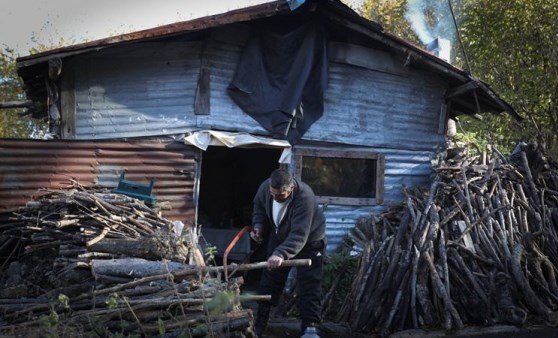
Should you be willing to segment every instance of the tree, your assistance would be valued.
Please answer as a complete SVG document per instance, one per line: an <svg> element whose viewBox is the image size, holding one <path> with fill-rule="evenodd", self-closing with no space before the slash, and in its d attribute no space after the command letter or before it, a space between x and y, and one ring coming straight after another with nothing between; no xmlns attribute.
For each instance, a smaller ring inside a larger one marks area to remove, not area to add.
<svg viewBox="0 0 558 338"><path fill-rule="evenodd" d="M0 138L37 138L42 136L45 132L46 127L42 122L32 118L31 116L25 114L25 108L9 108L5 109L0 109ZM0 52L0 102L17 101L25 101L25 95L23 89L23 85L17 74L14 51L6 48Z"/></svg>
<svg viewBox="0 0 558 338"><path fill-rule="evenodd" d="M509 119L501 117L490 117L487 123L499 136L500 142L508 146L519 140L535 140L545 143L550 154L555 158L558 154L558 142L555 129L558 123L558 0L466 0L463 7L464 15L461 28L464 42L470 55L471 67L474 71L474 75L488 83L525 118L526 122L519 126Z"/></svg>
<svg viewBox="0 0 558 338"><path fill-rule="evenodd" d="M361 9L361 14L382 24L385 30L410 41L425 43L419 39L415 26L408 23L412 10L422 15L427 28L434 29L442 26L455 31L455 25L449 9L453 10L464 48L469 58L465 58L455 34L452 42L455 65L469 71L476 77L488 83L500 96L514 107L526 120L520 125L505 114L499 115L486 114L481 122L463 118L462 132L474 133L481 143L488 142L505 150L510 150L518 140L543 142L552 157L558 157L558 140L554 129L558 124L558 0L552 0L366 0Z"/></svg>
<svg viewBox="0 0 558 338"><path fill-rule="evenodd" d="M418 44L420 41L416 33L412 30L411 25L405 17L405 13L407 12L407 0L369 0L364 2L359 10L361 15L369 19L382 25L385 30L399 37Z"/></svg>
<svg viewBox="0 0 558 338"><path fill-rule="evenodd" d="M365 17L382 25L385 31L418 45L423 46L438 37L442 37L453 41L452 48L453 62L459 66L464 65L462 52L457 42L457 36L449 4L446 0L366 0L362 5L358 11Z"/></svg>

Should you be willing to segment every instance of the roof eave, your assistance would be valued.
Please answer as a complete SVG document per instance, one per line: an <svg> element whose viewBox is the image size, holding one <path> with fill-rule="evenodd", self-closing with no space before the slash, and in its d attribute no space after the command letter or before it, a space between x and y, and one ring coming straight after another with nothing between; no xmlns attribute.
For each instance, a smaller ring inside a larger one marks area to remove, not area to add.
<svg viewBox="0 0 558 338"><path fill-rule="evenodd" d="M244 22L273 16L290 12L290 9L286 0L279 0L234 10L227 12L180 22L164 25L157 27L100 39L79 44L54 49L30 55L17 58L16 61L18 70L27 67L35 65L39 63L45 62L54 57L62 58L91 51L94 51L121 44L161 38L203 30L228 24Z"/></svg>
<svg viewBox="0 0 558 338"><path fill-rule="evenodd" d="M503 100L499 98L495 92L480 80L475 78L463 70L458 68L418 46L410 42L395 36L378 28L376 23L365 20L353 11L352 13L344 13L344 17L335 17L329 14L329 19L340 24L343 23L348 24L352 30L375 40L383 44L390 49L416 62L421 63L438 73L456 80L457 81L464 84L471 82L477 83L479 90L483 93L485 98L492 102L483 107L487 112L506 113L519 122L524 119L510 105ZM471 111L470 113L474 114L477 112ZM328 15L328 13L323 14Z"/></svg>

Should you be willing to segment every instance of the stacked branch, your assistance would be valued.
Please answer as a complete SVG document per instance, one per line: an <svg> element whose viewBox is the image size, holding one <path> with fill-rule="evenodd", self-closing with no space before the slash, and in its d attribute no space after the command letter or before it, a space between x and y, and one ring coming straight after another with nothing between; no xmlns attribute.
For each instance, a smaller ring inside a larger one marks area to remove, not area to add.
<svg viewBox="0 0 558 338"><path fill-rule="evenodd" d="M558 309L558 288L556 278L558 262L558 176L556 170L548 170L533 177L532 164L523 151L518 163L514 166L496 152L487 165L473 160L452 165L447 161L437 167L434 180L428 192L418 189L406 190L406 203L392 207L382 214L360 222L350 234L351 242L361 250L358 269L350 292L337 319L348 322L354 330L385 335L398 330L413 328L428 328L459 329L467 325L491 325L502 323L521 325L531 322L544 323L551 320L551 314Z"/></svg>
<svg viewBox="0 0 558 338"><path fill-rule="evenodd" d="M166 332L184 332L191 336L202 336L219 332L227 336L244 335L252 332L253 318L251 311L241 308L239 288L242 283L242 278L221 282L220 274L225 267L207 267L196 263L194 253L198 244L186 237L177 235L172 222L161 217L157 208L147 206L141 201L122 195L86 188L75 183L67 190L46 191L17 212L5 223L0 225L0 248L11 247L11 253L2 264L2 289L0 297L0 335L44 336L48 334L70 336L111 336L115 334L152 336Z"/></svg>

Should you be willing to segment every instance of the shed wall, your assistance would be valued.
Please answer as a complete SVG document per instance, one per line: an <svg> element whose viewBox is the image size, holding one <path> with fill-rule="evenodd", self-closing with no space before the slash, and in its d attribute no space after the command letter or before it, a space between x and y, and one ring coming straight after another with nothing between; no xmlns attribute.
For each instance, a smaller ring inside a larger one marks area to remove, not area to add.
<svg viewBox="0 0 558 338"><path fill-rule="evenodd" d="M200 68L200 54L204 43L197 41L177 41L175 42L145 42L141 44L117 47L86 55L73 64L75 89L76 118L75 123L76 139L107 139L123 137L135 137L177 134L192 130L196 124L196 117L193 112L194 102Z"/></svg>
<svg viewBox="0 0 558 338"><path fill-rule="evenodd" d="M242 47L238 38L226 40L221 33L201 41L151 42L105 50L85 58L75 67L76 139L98 139L179 134L201 129L215 129L269 135L258 123L240 109L228 96L226 89L234 75ZM401 64L394 64L402 69L393 72L377 71L344 63L330 62L329 84L325 96L324 114L304 136L304 140L397 149L432 150L444 142L444 135L439 130L441 105L447 84L438 78L421 71L409 71ZM210 71L210 115L196 115L194 111L197 83L202 63Z"/></svg>
<svg viewBox="0 0 558 338"><path fill-rule="evenodd" d="M234 75L246 34L245 26L220 27L203 41L148 42L129 47L125 46L102 52L83 61L88 72L76 72L76 139L99 139L136 136L140 137L186 133L193 130L210 129L245 132L264 135L269 135L258 123L236 106L225 91ZM445 122L445 117L441 115L443 96L448 84L430 73L405 68L402 62L392 59L388 68L384 65L361 67L333 60L329 64L329 82L325 97L324 115L310 129L304 137L304 143L319 144L334 148L362 146L385 156L384 205L367 207L329 206L326 211L327 223L328 251L334 250L357 219L379 212L387 205L403 201L402 187L428 184L431 171L430 160L439 147L444 146L445 136L440 124ZM208 68L210 77L209 91L210 115L196 115L194 111L196 91L201 66ZM371 49L363 51L366 59L366 53L375 52Z"/></svg>
<svg viewBox="0 0 558 338"><path fill-rule="evenodd" d="M345 64L329 62L329 82L325 97L325 107L324 114L305 134L304 139L314 141L323 141L380 148L423 150L433 150L445 141L445 134L438 134L441 108L445 87L442 82L435 79L429 79L426 74L419 72L411 72L405 77Z"/></svg>
<svg viewBox="0 0 558 338"><path fill-rule="evenodd" d="M366 218L376 215L376 216L384 210L386 206L400 203L405 200L403 189L407 187L421 186L425 187L429 185L429 177L432 172L430 163L431 153L427 151L397 150L389 149L384 149L380 152L385 155L384 198L384 203L380 205L365 207L361 206L351 206L329 205L325 208L326 223L327 221L326 232L328 240L327 251L331 252L338 248L343 243L343 238L359 219Z"/></svg>
<svg viewBox="0 0 558 338"><path fill-rule="evenodd" d="M70 141L10 140L0 140L0 213L13 211L23 206L35 196L40 196L42 189L62 189L70 187L72 179L84 186L99 186L116 189L121 171L126 171L126 180L147 184L154 177L153 193L159 202L170 205L171 210L162 210L163 217L173 220L179 220L188 225L194 220L195 211L194 194L194 185L197 175L199 155L195 149L181 143L156 141Z"/></svg>

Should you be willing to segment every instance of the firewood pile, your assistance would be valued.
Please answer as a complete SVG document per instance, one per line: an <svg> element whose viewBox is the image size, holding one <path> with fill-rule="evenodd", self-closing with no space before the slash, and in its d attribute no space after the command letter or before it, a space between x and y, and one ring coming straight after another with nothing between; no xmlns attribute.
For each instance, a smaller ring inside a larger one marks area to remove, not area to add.
<svg viewBox="0 0 558 338"><path fill-rule="evenodd" d="M558 262L558 170L547 163L545 170L523 150L512 162L496 151L487 162L478 157L441 161L435 168L435 176L428 192L417 188L405 190L406 202L389 208L382 214L359 222L349 235L352 242L360 251L358 270L348 297L339 313L338 320L348 322L353 330L384 336L394 331L413 328L427 328L460 329L467 325L487 326L504 323L517 325L554 323L553 315L558 308L558 288L556 278Z"/></svg>
<svg viewBox="0 0 558 338"><path fill-rule="evenodd" d="M192 336L220 335L227 336L250 336L253 324L252 310L241 308L239 292L242 277L223 282L219 275L223 267L206 267L196 245L194 233L190 231L188 236L177 236L175 223L161 217L158 208L148 206L142 201L123 195L86 188L74 182L68 190L48 191L28 203L0 226L0 249L12 248L9 257L2 262L0 301L0 336L97 336L134 335L153 336L177 332Z"/></svg>

